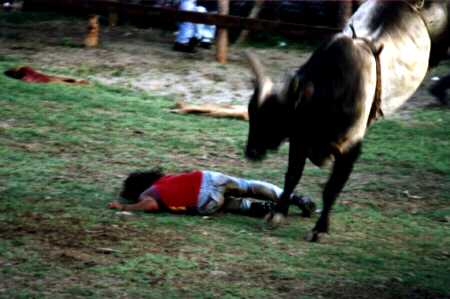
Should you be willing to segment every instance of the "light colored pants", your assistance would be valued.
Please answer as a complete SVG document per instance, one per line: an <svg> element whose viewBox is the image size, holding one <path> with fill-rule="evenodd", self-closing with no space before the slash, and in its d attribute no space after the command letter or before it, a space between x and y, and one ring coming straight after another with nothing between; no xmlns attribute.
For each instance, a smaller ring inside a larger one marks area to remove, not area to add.
<svg viewBox="0 0 450 299"><path fill-rule="evenodd" d="M196 24L189 22L183 22L179 24L179 30L176 37L176 42L179 43L185 44L189 43L190 39L194 37L203 42L211 43L214 38L215 34L216 27L214 25ZM205 13L207 12L206 8L202 6L197 6L195 0L182 0L179 9L185 11L191 11Z"/></svg>
<svg viewBox="0 0 450 299"><path fill-rule="evenodd" d="M248 180L231 176L216 172L210 171L203 171L203 177L200 189L199 197L198 212L205 215L213 214L223 207L225 202L225 199L229 197L240 198L248 198L264 200L275 202L279 199L282 193L282 189L277 186L266 182L255 180Z"/></svg>

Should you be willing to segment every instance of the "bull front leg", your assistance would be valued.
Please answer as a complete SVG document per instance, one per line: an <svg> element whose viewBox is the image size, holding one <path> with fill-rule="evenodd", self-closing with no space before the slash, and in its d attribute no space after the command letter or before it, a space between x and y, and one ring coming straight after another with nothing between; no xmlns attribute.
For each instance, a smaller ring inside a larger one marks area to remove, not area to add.
<svg viewBox="0 0 450 299"><path fill-rule="evenodd" d="M319 240L321 234L329 232L329 215L336 199L346 183L353 169L354 164L358 158L361 152L362 145L361 141L355 145L347 152L337 157L334 163L332 172L328 181L327 182L323 192L323 208L321 214L312 231L308 233L305 240L315 242Z"/></svg>
<svg viewBox="0 0 450 299"><path fill-rule="evenodd" d="M269 223L273 226L277 226L283 222L288 213L290 202L291 195L301 178L305 166L306 158L306 152L304 148L300 146L300 142L290 141L288 169L285 175L284 187L283 192L279 200L275 206L273 212L268 219Z"/></svg>

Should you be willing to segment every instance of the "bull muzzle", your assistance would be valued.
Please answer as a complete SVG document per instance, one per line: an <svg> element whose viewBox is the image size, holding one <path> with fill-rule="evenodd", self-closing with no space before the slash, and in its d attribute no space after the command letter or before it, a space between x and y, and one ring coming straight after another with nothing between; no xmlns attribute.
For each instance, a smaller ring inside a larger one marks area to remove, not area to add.
<svg viewBox="0 0 450 299"><path fill-rule="evenodd" d="M266 153L266 151L253 147L251 147L247 145L245 152L245 154L246 158L250 160L255 162L260 161L265 157Z"/></svg>

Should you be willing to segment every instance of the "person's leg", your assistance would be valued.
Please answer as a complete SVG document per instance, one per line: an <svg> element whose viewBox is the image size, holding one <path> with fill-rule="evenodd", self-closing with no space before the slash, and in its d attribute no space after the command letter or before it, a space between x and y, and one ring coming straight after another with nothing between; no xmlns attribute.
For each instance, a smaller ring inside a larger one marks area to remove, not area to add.
<svg viewBox="0 0 450 299"><path fill-rule="evenodd" d="M215 36L215 25L197 24L195 26L195 36L198 41L200 41L200 46L204 48L210 48L213 40ZM202 13L206 13L207 11L205 7L201 6L197 6L195 11Z"/></svg>
<svg viewBox="0 0 450 299"><path fill-rule="evenodd" d="M203 34L202 32L203 37L202 38L202 42L212 44L215 37L216 27L215 25L205 25L203 29Z"/></svg>
<svg viewBox="0 0 450 299"><path fill-rule="evenodd" d="M226 199L223 208L224 211L227 212L239 214L254 217L264 217L273 210L274 203L270 201L264 201L247 198L237 198L231 197Z"/></svg>
<svg viewBox="0 0 450 299"><path fill-rule="evenodd" d="M218 176L214 173L210 171L203 171L202 182L200 187L199 196L198 208L197 209L199 214L204 215L208 215L213 214L220 210L223 206L225 201L224 195L223 188L221 184L224 183L220 180L220 176Z"/></svg>
<svg viewBox="0 0 450 299"><path fill-rule="evenodd" d="M203 24L195 24L195 35L194 35L197 40L201 41L203 37L203 35L204 27L207 25ZM207 12L205 8L202 6L196 6L195 11L201 13L205 13Z"/></svg>
<svg viewBox="0 0 450 299"><path fill-rule="evenodd" d="M189 22L181 22L179 26L179 31L177 34L175 42L183 44L188 44L191 38L194 36L195 32L194 24Z"/></svg>
<svg viewBox="0 0 450 299"><path fill-rule="evenodd" d="M196 25L190 22L183 22L179 24L178 29L179 29L176 38L174 46L174 50L179 51L192 53L195 52L195 46L192 42L195 37L196 31ZM185 11L196 11L195 1L189 0L182 0L179 9Z"/></svg>
<svg viewBox="0 0 450 299"><path fill-rule="evenodd" d="M280 199L283 190L279 187L270 183L262 181L255 180L251 180L239 179L241 182L241 184L248 184L249 195L248 196L253 198L265 200L269 200L275 202ZM306 217L310 217L315 210L316 206L312 199L306 196L301 195L299 196L293 193L291 196L291 203L297 206L302 212L302 216Z"/></svg>
<svg viewBox="0 0 450 299"><path fill-rule="evenodd" d="M248 187L245 181L241 181L238 179L218 172L210 171L203 171L202 183L199 194L199 201L198 212L201 214L213 214L222 208L225 203L225 197L231 196L239 198L245 197L248 193ZM235 208L237 202L229 206L230 209L237 210L241 208L239 201L239 207Z"/></svg>
<svg viewBox="0 0 450 299"><path fill-rule="evenodd" d="M215 192L217 197L227 198L230 196L240 198L252 198L266 201L275 202L279 199L282 193L282 189L275 185L267 182L256 180L249 180L235 177L216 172L208 172L211 176ZM306 197L293 195L291 198L292 202L302 210L304 216L310 216L316 207L313 201Z"/></svg>

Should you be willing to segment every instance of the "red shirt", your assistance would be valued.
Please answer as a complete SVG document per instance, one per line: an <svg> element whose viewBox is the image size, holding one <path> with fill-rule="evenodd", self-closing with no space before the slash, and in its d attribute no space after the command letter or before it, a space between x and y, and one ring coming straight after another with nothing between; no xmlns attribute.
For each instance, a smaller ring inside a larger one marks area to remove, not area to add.
<svg viewBox="0 0 450 299"><path fill-rule="evenodd" d="M152 185L152 189L159 195L159 199L164 206L173 211L183 211L195 209L197 208L199 193L203 175L202 171L193 171L193 172L174 175L168 175L164 176L158 180Z"/></svg>

